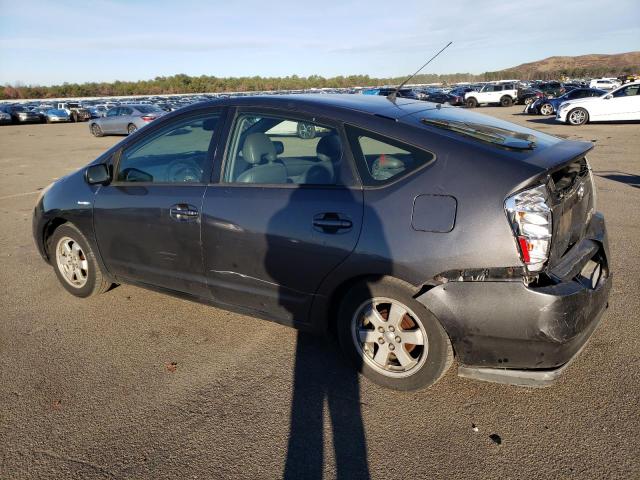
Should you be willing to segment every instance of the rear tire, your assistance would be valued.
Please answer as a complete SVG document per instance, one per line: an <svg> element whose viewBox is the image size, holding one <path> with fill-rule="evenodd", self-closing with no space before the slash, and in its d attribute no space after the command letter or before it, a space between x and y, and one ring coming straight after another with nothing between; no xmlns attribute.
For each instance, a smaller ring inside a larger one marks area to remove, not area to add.
<svg viewBox="0 0 640 480"><path fill-rule="evenodd" d="M435 383L446 373L453 360L453 351L447 334L434 315L413 298L411 291L405 283L397 279L385 277L356 284L344 297L339 308L337 331L341 349L360 373L379 385L396 390L414 390L427 387Z"/></svg>
<svg viewBox="0 0 640 480"><path fill-rule="evenodd" d="M133 124L129 124L127 127L127 131L129 135L130 135L136 132L137 131L137 127Z"/></svg>
<svg viewBox="0 0 640 480"><path fill-rule="evenodd" d="M578 107L568 112L567 117L567 123L574 126L578 126L586 124L589 118L588 112L584 108Z"/></svg>
<svg viewBox="0 0 640 480"><path fill-rule="evenodd" d="M475 108L478 106L478 102L476 98L472 97L466 100L466 106L469 108Z"/></svg>
<svg viewBox="0 0 640 480"><path fill-rule="evenodd" d="M83 298L105 292L113 285L107 279L100 267L90 246L83 234L72 223L65 223L58 227L48 240L48 253L56 275L64 288L72 295Z"/></svg>
<svg viewBox="0 0 640 480"><path fill-rule="evenodd" d="M508 107L512 106L513 102L513 100L510 96L506 95L501 98L500 103L502 107Z"/></svg>

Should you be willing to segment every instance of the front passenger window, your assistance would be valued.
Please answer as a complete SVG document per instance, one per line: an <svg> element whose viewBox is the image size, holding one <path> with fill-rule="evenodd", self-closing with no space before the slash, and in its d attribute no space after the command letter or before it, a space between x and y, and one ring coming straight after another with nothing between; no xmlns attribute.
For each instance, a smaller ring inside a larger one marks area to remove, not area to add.
<svg viewBox="0 0 640 480"><path fill-rule="evenodd" d="M132 182L181 184L200 183L206 181L203 177L206 170L212 138L219 119L219 114L210 114L186 119L182 118L174 121L157 132L142 139L142 141L123 151L118 165L117 182Z"/></svg>

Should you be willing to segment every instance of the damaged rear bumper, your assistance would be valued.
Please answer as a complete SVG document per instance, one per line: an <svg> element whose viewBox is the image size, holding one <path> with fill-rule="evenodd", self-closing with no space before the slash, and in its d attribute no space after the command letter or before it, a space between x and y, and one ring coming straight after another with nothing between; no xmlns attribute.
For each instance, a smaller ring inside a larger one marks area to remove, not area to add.
<svg viewBox="0 0 640 480"><path fill-rule="evenodd" d="M576 277L563 279L554 284L540 287L529 287L521 281L453 281L439 285L417 297L440 321L450 337L460 364L459 375L475 379L530 386L543 386L553 382L584 347L598 325L607 306L612 280L607 266L608 248L603 222L599 234L584 241L586 245L576 245L576 268L564 267L570 276L583 264L589 260L584 253L593 242L599 245L598 257L605 267L597 283L590 286Z"/></svg>

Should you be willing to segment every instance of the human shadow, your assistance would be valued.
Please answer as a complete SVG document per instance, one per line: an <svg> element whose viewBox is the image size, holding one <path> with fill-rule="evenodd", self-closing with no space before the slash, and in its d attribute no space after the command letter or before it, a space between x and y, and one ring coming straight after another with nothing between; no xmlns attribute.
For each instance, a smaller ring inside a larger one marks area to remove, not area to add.
<svg viewBox="0 0 640 480"><path fill-rule="evenodd" d="M331 430L336 471L334 477L348 479L370 478L358 372L362 365L349 365L336 346L335 335L318 336L306 330L317 330L318 318L336 319L338 314L338 302L334 297L331 303L326 295L316 294L319 287L327 281L351 253L358 240L361 219L368 216L381 251L386 248L382 231L373 213L363 214L362 190L358 189L304 185L290 188L289 200L269 221L265 262L266 270L274 283L278 285L278 304L290 314L288 323L300 329L297 338L287 455L284 479L307 479L322 478L325 467L325 434ZM354 212L353 229L346 231L336 231L314 227L314 218L326 211L339 213ZM296 276L291 274L292 269L318 280L314 289L308 282L305 295L294 302L292 292L301 287L290 284ZM284 238L282 232L291 231L291 224L303 225L289 238ZM283 243L290 242L291 261L283 257ZM325 428L324 413L327 409L332 429ZM337 321L350 321L340 317Z"/></svg>

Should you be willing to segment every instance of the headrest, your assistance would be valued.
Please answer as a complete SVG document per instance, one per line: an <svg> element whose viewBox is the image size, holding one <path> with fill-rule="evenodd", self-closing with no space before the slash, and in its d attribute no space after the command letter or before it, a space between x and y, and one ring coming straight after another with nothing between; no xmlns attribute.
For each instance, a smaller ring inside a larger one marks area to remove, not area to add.
<svg viewBox="0 0 640 480"><path fill-rule="evenodd" d="M403 161L390 155L382 154L373 162L372 169L372 174L376 180L382 180L390 178L405 170L405 165Z"/></svg>
<svg viewBox="0 0 640 480"><path fill-rule="evenodd" d="M339 160L341 155L342 148L341 147L341 142L339 136L335 134L332 134L321 138L318 142L316 149L317 156L320 160L325 161L330 161L335 162Z"/></svg>
<svg viewBox="0 0 640 480"><path fill-rule="evenodd" d="M242 151L243 157L246 162L250 164L259 164L264 160L271 162L275 161L277 157L275 146L266 134L259 132L248 135L245 140Z"/></svg>

